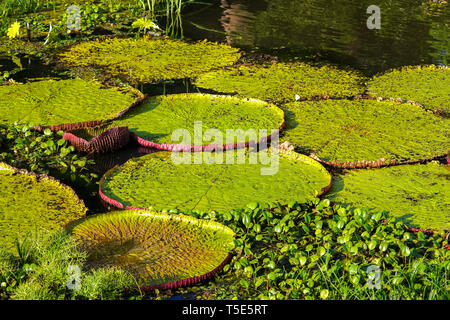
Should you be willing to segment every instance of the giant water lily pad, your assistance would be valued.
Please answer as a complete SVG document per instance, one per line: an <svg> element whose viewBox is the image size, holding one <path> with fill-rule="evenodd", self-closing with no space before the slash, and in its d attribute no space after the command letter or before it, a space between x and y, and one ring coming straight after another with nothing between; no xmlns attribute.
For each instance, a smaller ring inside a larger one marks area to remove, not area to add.
<svg viewBox="0 0 450 320"><path fill-rule="evenodd" d="M194 43L168 39L150 40L144 38L138 39L122 39L114 38L100 41L98 40L80 43L72 47L65 53L60 55L62 62L75 67L97 67L106 73L135 83L142 82L159 82L163 80L180 79L193 77L216 68L232 65L240 58L239 50L229 46L205 41Z"/></svg>
<svg viewBox="0 0 450 320"><path fill-rule="evenodd" d="M292 201L306 202L327 190L331 184L331 177L324 167L314 160L303 155L292 153L249 152L244 149L216 153L196 153L186 156L185 162L168 152L159 152L129 161L105 174L100 183L101 197L111 205L121 208L152 208L157 210L174 209L226 212L231 209L245 207L248 203L257 202L263 203L280 201L286 203Z"/></svg>
<svg viewBox="0 0 450 320"><path fill-rule="evenodd" d="M62 184L54 179L44 175L35 175L22 170L15 169L3 163L0 163L0 245L6 246L6 249L12 251L15 246L15 238L23 236L27 233L37 230L54 231L61 229L68 223L84 216L87 210L83 203L76 195L72 189Z"/></svg>
<svg viewBox="0 0 450 320"><path fill-rule="evenodd" d="M359 100L329 100L298 102L286 104L286 130L282 139L288 141L303 152L312 153L324 161L331 162L336 165L340 165L344 162L363 162L355 165L381 166L387 163L393 164L430 158L446 153L450 146L450 120L438 117L431 112L424 111L421 107L404 103L361 99Z"/></svg>
<svg viewBox="0 0 450 320"><path fill-rule="evenodd" d="M399 218L410 226L418 226L422 228L443 229L450 230L450 167L433 162L427 164L405 165L375 169L352 170L341 176L335 178L328 198L337 203L356 207L367 208L373 211L387 211L393 216Z"/></svg>
<svg viewBox="0 0 450 320"><path fill-rule="evenodd" d="M196 145L226 145L227 130L235 130L242 129L242 133L252 130L257 136L239 134L236 130L236 138L229 141L233 144L259 140L272 134L272 130L278 130L284 124L284 114L282 110L275 106L262 101L236 98L227 96L217 96L195 93L197 94L182 94L153 97L131 110L122 117L114 122L117 126L128 126L129 130L139 137L138 142L145 146L168 150L173 149L177 143L187 146ZM183 140L181 130L185 129L188 134L187 140ZM216 138L206 139L208 129ZM217 137L215 132L220 132L223 138ZM265 134L260 135L260 129L266 130ZM176 134L173 138L171 134Z"/></svg>
<svg viewBox="0 0 450 320"><path fill-rule="evenodd" d="M142 95L137 90L130 88L120 90L115 88L103 88L100 83L78 79L71 79L58 81L52 80L36 81L23 84L0 85L0 124L11 124L15 122L46 126L53 126L63 124L105 120L113 118L142 98Z"/></svg>
<svg viewBox="0 0 450 320"><path fill-rule="evenodd" d="M411 100L421 104L427 109L444 112L450 114L450 68L446 67L431 66L404 67L400 69L391 70L381 75L374 77L368 84L368 93L372 95L380 96L384 98L401 98L404 100Z"/></svg>
<svg viewBox="0 0 450 320"><path fill-rule="evenodd" d="M212 276L224 266L228 259L230 252L234 247L234 234L232 230L216 222L196 219L185 215L176 215L146 211L129 210L93 216L76 223L69 227L72 236L88 254L88 265L95 267L115 266L125 268L137 277L140 285L152 289L166 289L189 285Z"/></svg>
<svg viewBox="0 0 450 320"><path fill-rule="evenodd" d="M364 91L364 77L355 72L342 70L329 66L314 67L307 64L298 62L299 63L277 63L266 65L253 65L249 66L245 65L239 67L209 72L198 77L195 82L197 86L204 88L226 93L236 93L243 97L256 98L271 101L285 101L315 97L347 97L355 95Z"/></svg>

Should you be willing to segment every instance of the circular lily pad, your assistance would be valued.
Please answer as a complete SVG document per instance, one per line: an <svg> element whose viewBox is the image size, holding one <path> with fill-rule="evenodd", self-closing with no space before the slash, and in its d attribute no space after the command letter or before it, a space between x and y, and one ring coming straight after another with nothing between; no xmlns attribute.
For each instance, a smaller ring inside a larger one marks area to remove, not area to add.
<svg viewBox="0 0 450 320"><path fill-rule="evenodd" d="M194 153L186 156L185 163L168 152L160 152L144 156L138 159L128 161L120 167L116 167L104 175L100 184L100 195L104 201L118 208L152 208L159 211L165 209L175 209L225 212L232 209L245 207L248 203L255 202L265 203L278 201L287 203L292 201L305 202L326 191L331 186L331 177L324 167L314 160L306 156L294 153L286 153L249 152L244 149L216 153Z"/></svg>
<svg viewBox="0 0 450 320"><path fill-rule="evenodd" d="M190 285L213 276L227 263L230 256L230 252L234 247L234 234L231 229L216 222L206 220L202 220L187 216L147 211L128 210L92 216L75 223L68 228L73 238L79 243L80 247L88 252L88 265L93 268L111 266L123 267L137 277L139 285L147 289L170 289Z"/></svg>
<svg viewBox="0 0 450 320"><path fill-rule="evenodd" d="M84 216L87 210L83 203L76 195L72 189L62 184L53 178L43 175L37 175L13 168L3 163L0 163L0 245L5 246L7 250L12 251L15 247L16 238L22 236L31 231L43 229L47 231L53 231L61 229L68 223Z"/></svg>
<svg viewBox="0 0 450 320"><path fill-rule="evenodd" d="M352 170L341 176L335 178L330 193L327 197L331 200L340 204L369 209L373 211L388 211L391 215L400 219L411 227L416 226L441 230L450 228L450 167L431 162L427 164L405 165L375 169Z"/></svg>
<svg viewBox="0 0 450 320"><path fill-rule="evenodd" d="M400 69L391 70L381 75L374 77L368 84L368 93L375 96L380 96L384 98L401 98L404 100L411 100L421 104L427 109L435 111L439 111L450 114L450 68L446 67L431 66L404 67Z"/></svg>
<svg viewBox="0 0 450 320"><path fill-rule="evenodd" d="M130 87L126 89L108 88L103 88L100 83L78 79L60 80L61 81L50 80L31 82L24 84L13 84L0 86L0 124L11 124L15 122L44 126L55 126L68 123L72 124L83 122L106 120L114 118L127 108L142 99L142 94Z"/></svg>
<svg viewBox="0 0 450 320"><path fill-rule="evenodd" d="M450 141L450 121L426 111L418 106L390 101L381 101L361 99L352 101L346 100L329 100L298 102L286 104L286 129L282 138L288 141L303 152L314 153L317 157L331 165L353 167L378 166L418 161L442 155L449 151Z"/></svg>
<svg viewBox="0 0 450 320"><path fill-rule="evenodd" d="M233 65L240 57L239 50L229 46L205 41L194 43L168 39L151 40L145 39L123 39L113 38L101 41L97 40L87 42L83 42L72 47L65 53L61 54L62 62L75 67L96 67L103 70L107 74L122 78L134 83L155 83L164 80L180 79L193 77L216 68Z"/></svg>
<svg viewBox="0 0 450 320"><path fill-rule="evenodd" d="M250 142L254 137L254 142L271 135L273 130L280 129L284 123L284 112L276 106L257 100L242 99L226 96L218 96L195 93L196 94L180 94L154 97L147 100L142 104L132 109L122 117L114 122L117 126L127 126L138 138L138 143L144 146L167 150L184 147L191 149L195 144L199 147L209 145L225 145L229 143L225 140L232 134L227 134L227 130L235 130L242 129L242 134L250 130L257 135L236 134L236 139L230 140L230 144ZM187 141L182 138L180 129L189 133ZM206 139L207 130L215 136L211 139ZM267 130L264 135L260 135L260 129ZM217 137L215 132L220 132L223 138ZM172 141L172 134L176 135Z"/></svg>
<svg viewBox="0 0 450 320"><path fill-rule="evenodd" d="M253 65L249 66L245 65L239 67L209 72L202 75L196 79L195 84L200 87L226 93L236 93L242 97L256 98L269 101L290 101L315 97L347 97L355 95L364 91L364 77L355 72L342 70L329 66L316 67L303 63L298 62L296 63L277 63L266 65Z"/></svg>

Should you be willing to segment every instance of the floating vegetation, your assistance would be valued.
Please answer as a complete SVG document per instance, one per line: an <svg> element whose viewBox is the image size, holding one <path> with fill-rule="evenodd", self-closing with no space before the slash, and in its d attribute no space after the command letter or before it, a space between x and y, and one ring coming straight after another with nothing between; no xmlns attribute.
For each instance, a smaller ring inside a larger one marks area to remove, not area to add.
<svg viewBox="0 0 450 320"><path fill-rule="evenodd" d="M271 135L273 130L281 129L284 124L284 114L282 110L275 106L262 101L243 99L226 96L218 96L195 93L197 94L180 94L164 96L159 96L148 99L142 104L132 109L122 117L113 122L119 126L128 126L129 130L134 133L139 144L144 146L167 150L175 148L194 148L194 144L200 148L204 147L223 146L229 142L233 147L235 143L247 143L252 141L256 142ZM231 141L224 141L231 129L236 131L236 138ZM186 130L188 136L184 139L180 130ZM204 136L209 132L212 136L208 142ZM260 137L260 130L267 130L264 135ZM254 135L247 135L247 129L252 131ZM236 130L242 130L242 135ZM222 135L222 139L216 135Z"/></svg>
<svg viewBox="0 0 450 320"><path fill-rule="evenodd" d="M15 247L16 239L24 236L29 232L37 230L56 231L62 228L68 223L84 216L87 210L82 201L78 199L73 190L54 179L45 175L37 175L13 168L3 163L0 163L0 243L10 251Z"/></svg>
<svg viewBox="0 0 450 320"><path fill-rule="evenodd" d="M329 97L336 98L349 97L363 92L365 78L354 71L341 70L331 66L326 66L316 67L303 63L298 62L296 63L277 63L262 65L243 65L239 67L215 71L201 75L196 80L195 84L200 87L226 93L236 93L240 96L270 101L292 101L296 99L300 99L304 100L309 98L320 97L326 98Z"/></svg>
<svg viewBox="0 0 450 320"><path fill-rule="evenodd" d="M71 143L77 151L88 153L101 153L112 152L122 148L128 144L130 140L130 133L127 127L119 127L109 124L105 124L94 127L82 128L63 133L63 138Z"/></svg>
<svg viewBox="0 0 450 320"><path fill-rule="evenodd" d="M450 68L446 67L441 67L430 65L428 66L404 67L400 69L391 70L381 75L375 76L368 84L368 93L375 96L380 96L384 98L400 98L404 100L411 100L421 104L427 109L435 111L450 114Z"/></svg>
<svg viewBox="0 0 450 320"><path fill-rule="evenodd" d="M211 277L221 269L229 260L231 251L234 247L234 231L216 222L198 219L188 216L146 211L128 210L92 216L75 223L69 227L71 235L79 244L82 249L88 252L88 265L93 268L116 266L124 268L136 276L139 284L144 289L169 289L190 285Z"/></svg>
<svg viewBox="0 0 450 320"><path fill-rule="evenodd" d="M322 165L306 156L294 153L267 154L267 149L259 152L251 152L241 149L216 154L211 152L188 154L184 160L174 159L171 152L159 152L129 161L105 174L100 183L100 195L104 201L117 208L152 208L156 210L173 209L211 211L225 212L234 208L240 208L252 202L274 202L307 201L327 191L331 184L331 176Z"/></svg>
<svg viewBox="0 0 450 320"><path fill-rule="evenodd" d="M450 230L450 213L448 209L450 205L450 167L431 162L427 164L406 165L377 169L352 170L334 180L332 189L327 197L331 200L340 204L369 209L371 211L388 211L390 215L400 219L409 226L417 226L441 230Z"/></svg>
<svg viewBox="0 0 450 320"><path fill-rule="evenodd" d="M213 69L233 65L240 57L239 50L225 45L205 41L190 43L178 40L162 39L155 40L141 39L124 39L113 38L100 41L98 40L81 43L72 47L65 53L61 54L61 61L71 67L95 67L103 70L105 74L111 75L135 83L156 83L161 81L194 77Z"/></svg>
<svg viewBox="0 0 450 320"><path fill-rule="evenodd" d="M56 80L48 80L31 82L24 84L13 84L0 86L0 124L10 125L16 122L42 126L52 126L55 130L72 128L74 123L95 122L114 118L131 105L142 99L143 95L138 91L130 87L122 89L112 88L103 88L100 83L78 79Z"/></svg>
<svg viewBox="0 0 450 320"><path fill-rule="evenodd" d="M331 100L296 102L285 105L286 109L286 129L282 138L294 145L302 152L311 153L332 166L357 167L377 167L389 164L409 163L426 159L431 159L444 154L449 150L450 142L449 120L425 111L419 106L388 101L381 102L374 100L361 99L352 101L346 100Z"/></svg>

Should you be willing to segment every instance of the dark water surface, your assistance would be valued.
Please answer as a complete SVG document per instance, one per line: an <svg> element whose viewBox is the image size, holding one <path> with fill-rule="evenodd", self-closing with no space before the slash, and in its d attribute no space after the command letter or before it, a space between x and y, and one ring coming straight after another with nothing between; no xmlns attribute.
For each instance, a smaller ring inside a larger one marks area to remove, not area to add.
<svg viewBox="0 0 450 320"><path fill-rule="evenodd" d="M207 0L208 4L191 5L186 8L183 15L183 26L184 36L194 39L207 39L215 41L223 41L231 45L245 49L277 54L287 57L297 57L313 56L326 59L338 64L349 65L370 75L395 67L406 65L429 64L447 65L450 51L450 4L438 4L431 1L402 0L226 0ZM368 30L366 22L370 15L365 12L370 5L378 5L381 13L381 30Z"/></svg>

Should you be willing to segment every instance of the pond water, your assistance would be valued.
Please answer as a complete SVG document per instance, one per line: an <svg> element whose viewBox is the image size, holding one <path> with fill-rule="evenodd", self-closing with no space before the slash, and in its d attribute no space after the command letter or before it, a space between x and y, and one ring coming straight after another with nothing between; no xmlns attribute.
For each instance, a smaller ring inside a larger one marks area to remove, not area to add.
<svg viewBox="0 0 450 320"><path fill-rule="evenodd" d="M338 64L349 65L370 75L391 68L405 65L430 64L447 65L450 48L450 11L447 5L439 5L432 1L402 0L291 0L208 0L208 4L190 5L183 13L183 26L184 36L194 39L207 39L215 41L224 41L229 44L243 49L275 54L287 58L291 57L325 59ZM367 20L371 15L366 13L369 5L376 5L380 8L381 28L371 30L367 29Z"/></svg>

